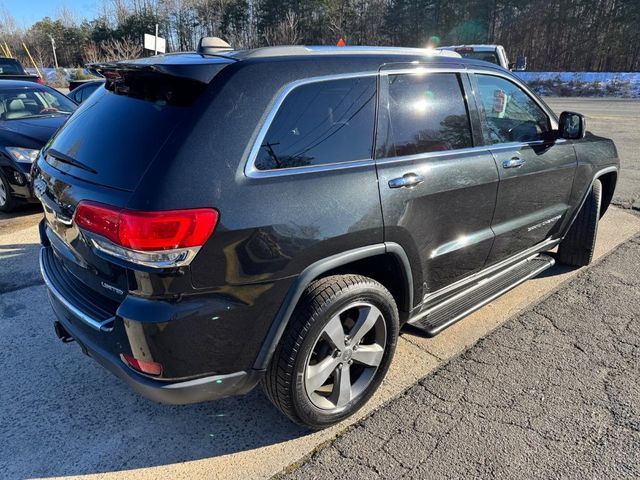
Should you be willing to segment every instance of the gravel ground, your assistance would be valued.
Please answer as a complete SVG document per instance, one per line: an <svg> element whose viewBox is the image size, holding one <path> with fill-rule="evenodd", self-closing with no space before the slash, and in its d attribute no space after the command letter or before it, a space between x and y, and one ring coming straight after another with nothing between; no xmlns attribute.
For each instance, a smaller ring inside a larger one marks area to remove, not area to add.
<svg viewBox="0 0 640 480"><path fill-rule="evenodd" d="M334 478L595 478L640 478L640 236L619 248L597 265L534 307L514 319L362 421L330 445L314 454L307 462L283 477L299 479Z"/></svg>

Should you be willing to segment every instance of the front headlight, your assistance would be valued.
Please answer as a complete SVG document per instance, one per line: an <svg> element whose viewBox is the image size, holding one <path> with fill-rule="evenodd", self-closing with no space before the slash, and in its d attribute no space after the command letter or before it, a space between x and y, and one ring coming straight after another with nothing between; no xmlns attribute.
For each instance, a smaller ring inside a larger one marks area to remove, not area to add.
<svg viewBox="0 0 640 480"><path fill-rule="evenodd" d="M17 161L27 163L32 163L38 158L39 150L17 147L6 147L6 149L11 156Z"/></svg>

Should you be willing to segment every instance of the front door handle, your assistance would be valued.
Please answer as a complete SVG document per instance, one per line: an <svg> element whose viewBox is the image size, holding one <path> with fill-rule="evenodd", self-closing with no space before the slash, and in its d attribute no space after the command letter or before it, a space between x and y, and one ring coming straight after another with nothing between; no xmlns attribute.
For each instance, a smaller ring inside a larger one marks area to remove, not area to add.
<svg viewBox="0 0 640 480"><path fill-rule="evenodd" d="M511 159L503 161L502 165L504 169L513 168L518 168L525 164L526 160L519 157L512 157Z"/></svg>
<svg viewBox="0 0 640 480"><path fill-rule="evenodd" d="M402 177L396 178L389 180L388 184L390 188L411 188L416 186L424 182L424 177L411 172L403 175Z"/></svg>

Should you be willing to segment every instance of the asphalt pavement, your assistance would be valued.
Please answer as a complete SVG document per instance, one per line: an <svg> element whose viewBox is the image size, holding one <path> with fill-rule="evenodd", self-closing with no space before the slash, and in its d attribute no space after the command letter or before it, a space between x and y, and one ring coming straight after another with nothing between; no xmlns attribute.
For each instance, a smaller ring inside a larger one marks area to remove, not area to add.
<svg viewBox="0 0 640 480"><path fill-rule="evenodd" d="M488 478L548 479L555 478L638 479L640 473L640 237L636 237L542 302L508 322L362 421L300 466L282 477L296 480L325 478L348 479L402 478L411 479Z"/></svg>
<svg viewBox="0 0 640 480"><path fill-rule="evenodd" d="M567 98L549 97L544 99L558 115L563 111L573 111L585 114L587 121L587 129L596 135L613 139L617 147L621 163L621 172L613 202L625 208L633 208L640 211L640 156L639 152L640 134L640 99L590 98Z"/></svg>
<svg viewBox="0 0 640 480"><path fill-rule="evenodd" d="M476 342L516 314L576 276L579 271L557 266L531 280L432 339L404 333L400 339L392 366L381 388L361 413L337 426L320 432L309 432L294 425L273 408L258 388L246 396L195 405L171 406L156 404L137 395L116 378L83 354L76 344L63 344L55 337L52 327L53 316L37 268L37 224L18 231L0 235L0 404L0 478L13 479L40 477L120 479L194 478L222 478L226 479L269 478L333 438L364 415L392 399ZM601 222L596 254L598 258L640 232L640 217L613 207Z"/></svg>

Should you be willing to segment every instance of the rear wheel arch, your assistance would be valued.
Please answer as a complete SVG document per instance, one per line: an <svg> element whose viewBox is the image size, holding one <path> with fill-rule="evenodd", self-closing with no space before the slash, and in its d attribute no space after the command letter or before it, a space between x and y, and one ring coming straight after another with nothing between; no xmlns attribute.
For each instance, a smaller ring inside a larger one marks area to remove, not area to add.
<svg viewBox="0 0 640 480"><path fill-rule="evenodd" d="M339 274L355 274L367 276L377 281L390 291L396 302L400 315L401 322L407 319L414 302L413 277L408 257L401 246L395 243L388 242L359 248L331 256L314 263L303 270L289 290L277 313L254 363L254 369L265 370L290 320L294 310L306 288L314 281L327 276ZM386 277L383 273L391 273L391 277Z"/></svg>

